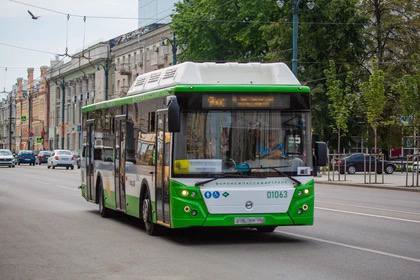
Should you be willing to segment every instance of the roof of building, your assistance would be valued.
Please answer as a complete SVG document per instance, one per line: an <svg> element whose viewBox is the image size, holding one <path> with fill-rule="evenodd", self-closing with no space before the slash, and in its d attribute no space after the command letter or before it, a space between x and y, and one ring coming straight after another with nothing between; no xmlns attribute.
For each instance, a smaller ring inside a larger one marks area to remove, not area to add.
<svg viewBox="0 0 420 280"><path fill-rule="evenodd" d="M297 86L301 85L297 79L285 63L202 63L186 62L180 64L139 75L131 86L127 95L134 95L153 90L179 85L272 85L293 85Z"/></svg>

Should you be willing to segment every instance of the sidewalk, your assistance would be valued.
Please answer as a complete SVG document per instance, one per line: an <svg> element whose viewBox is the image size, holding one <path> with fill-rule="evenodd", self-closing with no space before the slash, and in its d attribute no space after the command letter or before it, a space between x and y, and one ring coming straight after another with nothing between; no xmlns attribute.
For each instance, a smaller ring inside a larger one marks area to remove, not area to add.
<svg viewBox="0 0 420 280"><path fill-rule="evenodd" d="M320 184L337 185L352 186L359 187L374 188L394 190L399 190L420 192L420 187L406 187L406 173L394 172L396 173L389 175L384 173L384 184L382 184L382 174L377 174L377 183L375 183L375 174L371 174L371 180L369 184L369 175L367 173L366 178L367 184L364 183L364 174L362 173L352 175L346 174L346 179L344 182L344 174L340 174L340 181L338 181L338 175L336 172L334 175L334 182L333 180L332 173L330 173L330 180L328 180L328 175L323 173L321 177L315 177L315 183ZM412 175L409 173L408 184L411 185L412 181ZM416 177L414 177L414 186L416 183ZM419 180L420 183L420 177Z"/></svg>

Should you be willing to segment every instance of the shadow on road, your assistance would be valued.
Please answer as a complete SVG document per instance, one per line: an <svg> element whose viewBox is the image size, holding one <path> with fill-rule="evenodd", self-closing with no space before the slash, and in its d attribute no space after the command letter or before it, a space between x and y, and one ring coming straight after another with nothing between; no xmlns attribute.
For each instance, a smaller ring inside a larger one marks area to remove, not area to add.
<svg viewBox="0 0 420 280"><path fill-rule="evenodd" d="M157 238L162 238L168 241L174 242L178 244L191 246L198 245L208 245L257 244L278 243L291 244L303 244L307 242L306 240L295 238L279 233L261 233L252 228L202 228L180 229L170 229L162 228L162 232ZM142 222L138 219L115 211L110 218L110 222L113 221L129 226L139 231L139 234L147 234L144 229ZM97 210L89 210L88 212L101 218Z"/></svg>

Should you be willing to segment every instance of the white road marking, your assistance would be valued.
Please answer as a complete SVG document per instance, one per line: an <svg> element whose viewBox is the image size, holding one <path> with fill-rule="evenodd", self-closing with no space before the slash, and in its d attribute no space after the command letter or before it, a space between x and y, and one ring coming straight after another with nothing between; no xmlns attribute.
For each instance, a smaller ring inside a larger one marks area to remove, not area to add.
<svg viewBox="0 0 420 280"><path fill-rule="evenodd" d="M404 256L387 252L371 249L353 245L348 244L329 240L324 239L310 236L293 233L285 231L276 230L275 232L281 233L295 237L297 237L311 240L329 244L335 245L352 249L367 252L378 254L380 255L392 257L404 260L412 261L413 262L420 263L420 259Z"/></svg>
<svg viewBox="0 0 420 280"><path fill-rule="evenodd" d="M389 212L394 212L399 213L416 215L420 215L420 213L419 212L403 211L399 210L382 208L366 206L349 204L343 203L330 202L322 201L317 201L317 203L321 203L335 205L347 206L352 207L369 209L376 210L384 211Z"/></svg>
<svg viewBox="0 0 420 280"><path fill-rule="evenodd" d="M56 184L55 186L53 183L51 183L43 181L35 180L33 180L31 181L39 184L42 184L48 186L50 186L54 185L53 188L59 188L69 190L75 191L73 190L78 190L78 188L73 186L74 187L70 186Z"/></svg>
<svg viewBox="0 0 420 280"><path fill-rule="evenodd" d="M399 218L387 216L371 214L364 213L358 212L348 211L336 209L320 207L316 207L314 208L320 210L329 211L343 213L358 215L370 217L382 218L385 219L401 221L405 222L418 223L420 224L420 220L414 220Z"/></svg>

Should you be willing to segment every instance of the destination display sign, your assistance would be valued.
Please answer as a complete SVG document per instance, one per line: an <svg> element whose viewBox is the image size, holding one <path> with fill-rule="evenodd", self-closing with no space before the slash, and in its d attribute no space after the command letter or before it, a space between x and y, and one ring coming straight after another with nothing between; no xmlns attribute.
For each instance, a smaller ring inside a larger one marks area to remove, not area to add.
<svg viewBox="0 0 420 280"><path fill-rule="evenodd" d="M212 95L208 94L202 96L202 107L206 109L226 108L230 109L243 108L247 109L248 108L257 109L255 108L276 109L281 109L290 108L290 95L286 94L254 95L226 95L216 94Z"/></svg>

